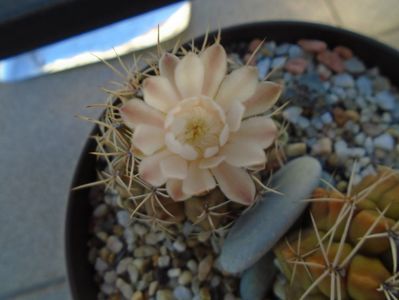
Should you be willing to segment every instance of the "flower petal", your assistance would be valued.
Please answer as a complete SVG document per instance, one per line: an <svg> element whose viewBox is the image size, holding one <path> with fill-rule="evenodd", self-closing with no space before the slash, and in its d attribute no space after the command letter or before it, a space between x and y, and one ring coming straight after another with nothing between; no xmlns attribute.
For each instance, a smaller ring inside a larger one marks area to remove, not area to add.
<svg viewBox="0 0 399 300"><path fill-rule="evenodd" d="M273 120L267 117L253 117L242 122L240 129L230 138L230 141L234 142L238 141L242 143L252 144L256 144L264 149L269 147L275 140L277 136L278 131L276 126Z"/></svg>
<svg viewBox="0 0 399 300"><path fill-rule="evenodd" d="M154 76L148 78L143 81L143 94L145 102L149 105L162 112L166 113L172 108L177 105L180 98L178 94L166 77Z"/></svg>
<svg viewBox="0 0 399 300"><path fill-rule="evenodd" d="M252 204L254 200L256 190L255 185L249 174L244 170L240 168L234 167L226 163L222 163L217 167L211 170L215 177L222 192L232 201L246 205Z"/></svg>
<svg viewBox="0 0 399 300"><path fill-rule="evenodd" d="M192 53L188 53L177 65L175 71L175 79L176 85L182 97L182 98L186 98L200 95L201 94L204 78L204 66L201 60L196 54Z"/></svg>
<svg viewBox="0 0 399 300"><path fill-rule="evenodd" d="M256 87L258 83L258 73L256 68L251 66L244 66L240 68L233 71L233 72L226 76L221 85L215 99L222 107L226 112L230 106L234 101L243 102L255 93Z"/></svg>
<svg viewBox="0 0 399 300"><path fill-rule="evenodd" d="M187 161L181 158L180 156L176 155L172 155L168 157L161 161L160 166L162 172L165 177L169 178L180 179L184 179L187 175Z"/></svg>
<svg viewBox="0 0 399 300"><path fill-rule="evenodd" d="M165 143L168 148L171 152L179 155L183 157L184 159L189 160L193 160L197 159L198 155L197 151L195 151L195 149L189 145L185 144L185 145L181 144L174 136L172 133L168 132L165 136Z"/></svg>
<svg viewBox="0 0 399 300"><path fill-rule="evenodd" d="M240 167L248 167L266 163L266 155L264 151L260 145L254 143L236 142L230 142L224 146L220 153L225 156L225 161L233 166Z"/></svg>
<svg viewBox="0 0 399 300"><path fill-rule="evenodd" d="M213 168L217 166L224 161L225 157L220 155L216 156L214 156L209 158L205 158L200 161L199 164L199 168L204 169L208 169Z"/></svg>
<svg viewBox="0 0 399 300"><path fill-rule="evenodd" d="M202 53L200 57L203 63L205 70L204 81L202 90L202 94L214 98L221 83L226 74L227 68L227 58L226 53L223 47L219 44L214 44L209 47Z"/></svg>
<svg viewBox="0 0 399 300"><path fill-rule="evenodd" d="M166 184L166 188L169 196L175 201L181 201L185 200L191 196L189 195L184 193L182 189L182 184L183 184L182 180L173 179L169 179Z"/></svg>
<svg viewBox="0 0 399 300"><path fill-rule="evenodd" d="M159 61L159 65L160 75L167 78L174 88L175 86L175 78L174 73L175 75L175 69L179 61L178 57L177 57L173 54L166 52L162 55L162 56Z"/></svg>
<svg viewBox="0 0 399 300"><path fill-rule="evenodd" d="M277 101L282 93L283 87L282 85L277 83L266 81L258 84L257 88L254 94L244 102L246 109L244 116L245 117L251 116L264 113L272 107Z"/></svg>
<svg viewBox="0 0 399 300"><path fill-rule="evenodd" d="M146 155L150 155L162 148L165 144L164 143L164 131L158 127L156 127L144 124L139 124L141 125L137 125L134 131L132 142L133 146L137 148Z"/></svg>
<svg viewBox="0 0 399 300"><path fill-rule="evenodd" d="M221 132L219 136L219 145L222 146L228 141L230 133L229 135L229 126L227 125L225 125Z"/></svg>
<svg viewBox="0 0 399 300"><path fill-rule="evenodd" d="M231 132L235 132L236 131L240 128L241 122L242 119L245 111L245 107L242 103L235 101L230 107L227 113L227 116L226 121L228 125Z"/></svg>
<svg viewBox="0 0 399 300"><path fill-rule="evenodd" d="M145 124L154 126L162 128L165 119L163 114L149 106L143 101L139 99L132 99L125 103L120 109L120 113L123 120L126 125L132 129L139 124Z"/></svg>
<svg viewBox="0 0 399 300"><path fill-rule="evenodd" d="M191 195L195 195L212 190L216 186L216 182L212 175L209 171L204 169L200 169L197 162L191 162L189 166L188 171L187 177L183 181L183 192Z"/></svg>
<svg viewBox="0 0 399 300"><path fill-rule="evenodd" d="M160 162L166 157L171 155L170 151L164 150L153 155L149 156L143 158L139 165L139 175L143 180L156 187L161 186L166 183L167 179L161 171L160 166Z"/></svg>
<svg viewBox="0 0 399 300"><path fill-rule="evenodd" d="M209 147L205 149L204 153L204 157L207 158L211 157L218 153L219 149L219 147L215 146L213 147Z"/></svg>

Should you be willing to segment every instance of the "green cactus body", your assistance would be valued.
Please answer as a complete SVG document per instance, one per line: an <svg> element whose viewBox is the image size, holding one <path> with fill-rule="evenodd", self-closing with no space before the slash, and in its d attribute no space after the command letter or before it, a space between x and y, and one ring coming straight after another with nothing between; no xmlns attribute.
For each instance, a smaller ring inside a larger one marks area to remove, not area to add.
<svg viewBox="0 0 399 300"><path fill-rule="evenodd" d="M322 188L317 188L312 195L314 200L310 208L311 220L304 222L305 226L301 231L292 232L273 249L281 269L288 282L284 286L286 299L333 299L366 300L399 299L398 247L399 241L399 177L397 173L387 168L381 168L377 175L365 177L358 185L352 187L350 194L342 194L337 190L330 191Z"/></svg>

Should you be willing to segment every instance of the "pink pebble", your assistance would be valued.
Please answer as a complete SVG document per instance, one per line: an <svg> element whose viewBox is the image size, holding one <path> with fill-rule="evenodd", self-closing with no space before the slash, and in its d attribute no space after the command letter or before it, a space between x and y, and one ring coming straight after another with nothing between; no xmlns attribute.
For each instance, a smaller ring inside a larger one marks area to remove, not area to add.
<svg viewBox="0 0 399 300"><path fill-rule="evenodd" d="M300 46L306 51L314 53L319 53L326 50L327 49L327 45L324 41L316 40L302 39L298 41L298 45Z"/></svg>
<svg viewBox="0 0 399 300"><path fill-rule="evenodd" d="M317 55L317 60L325 65L335 72L339 73L343 72L345 68L342 60L337 53L333 52L327 50Z"/></svg>
<svg viewBox="0 0 399 300"><path fill-rule="evenodd" d="M308 61L303 58L294 58L287 61L284 67L287 71L293 74L298 75L303 74L307 67L308 63Z"/></svg>
<svg viewBox="0 0 399 300"><path fill-rule="evenodd" d="M247 53L246 55L245 53L244 60L247 65L255 66L256 64L254 56L253 58L252 56L251 54ZM251 59L251 61L249 61L250 59ZM252 57L252 58L253 59L250 58Z"/></svg>
<svg viewBox="0 0 399 300"><path fill-rule="evenodd" d="M260 39L255 39L251 41L248 47L248 52L253 53L257 48L263 41Z"/></svg>
<svg viewBox="0 0 399 300"><path fill-rule="evenodd" d="M347 59L349 59L353 57L353 53L352 50L347 47L343 46L338 46L333 49L333 52L337 53L339 56L346 60Z"/></svg>

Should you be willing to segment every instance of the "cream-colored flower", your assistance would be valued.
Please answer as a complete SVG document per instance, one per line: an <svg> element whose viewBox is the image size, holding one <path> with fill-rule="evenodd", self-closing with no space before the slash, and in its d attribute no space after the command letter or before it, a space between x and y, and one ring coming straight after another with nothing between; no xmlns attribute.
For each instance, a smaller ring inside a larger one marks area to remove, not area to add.
<svg viewBox="0 0 399 300"><path fill-rule="evenodd" d="M273 121L265 116L259 116L272 107L280 96L282 89L281 85L270 82L259 82L257 68L250 66L243 66L227 75L227 58L224 48L219 44L214 44L198 54L191 52L180 59L173 54L165 53L159 61L160 75L147 78L143 81L142 88L144 101L140 99L133 99L124 104L120 111L125 124L134 130L132 141L133 146L140 150L144 155L139 165L139 174L143 180L154 186L166 186L169 195L176 201L185 200L191 196L210 191L218 185L221 190L230 200L248 205L254 201L256 189L253 180L246 169L266 163L265 149L273 143L277 134L277 129Z"/></svg>

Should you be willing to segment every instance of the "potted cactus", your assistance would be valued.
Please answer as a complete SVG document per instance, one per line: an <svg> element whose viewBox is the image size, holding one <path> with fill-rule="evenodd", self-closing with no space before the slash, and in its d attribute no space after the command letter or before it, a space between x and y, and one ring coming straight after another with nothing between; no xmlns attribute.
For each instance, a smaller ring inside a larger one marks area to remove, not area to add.
<svg viewBox="0 0 399 300"><path fill-rule="evenodd" d="M166 51L159 48L155 60L142 70L130 70L122 65L127 77L117 90L106 89L110 96L106 103L98 106L105 110L100 120L85 119L97 124L91 140L79 167L67 219L67 255L71 286L75 297L85 299L263 299L270 297L291 299L396 299L396 201L399 180L396 171L375 164L399 165L397 158L392 152L399 136L395 122L399 116L397 91L376 69L369 68L353 53L362 43L395 57L391 50L354 34L316 25L296 23L300 28L288 40L286 28L293 28L293 23L273 23L266 25L253 25L238 29L244 42L237 41L236 29L223 31L211 39L206 36L199 42ZM272 38L285 42L255 40L253 30L261 28L276 35ZM315 38L328 35L335 47L330 49L324 41ZM344 46L336 43L343 37L353 40Z"/></svg>

